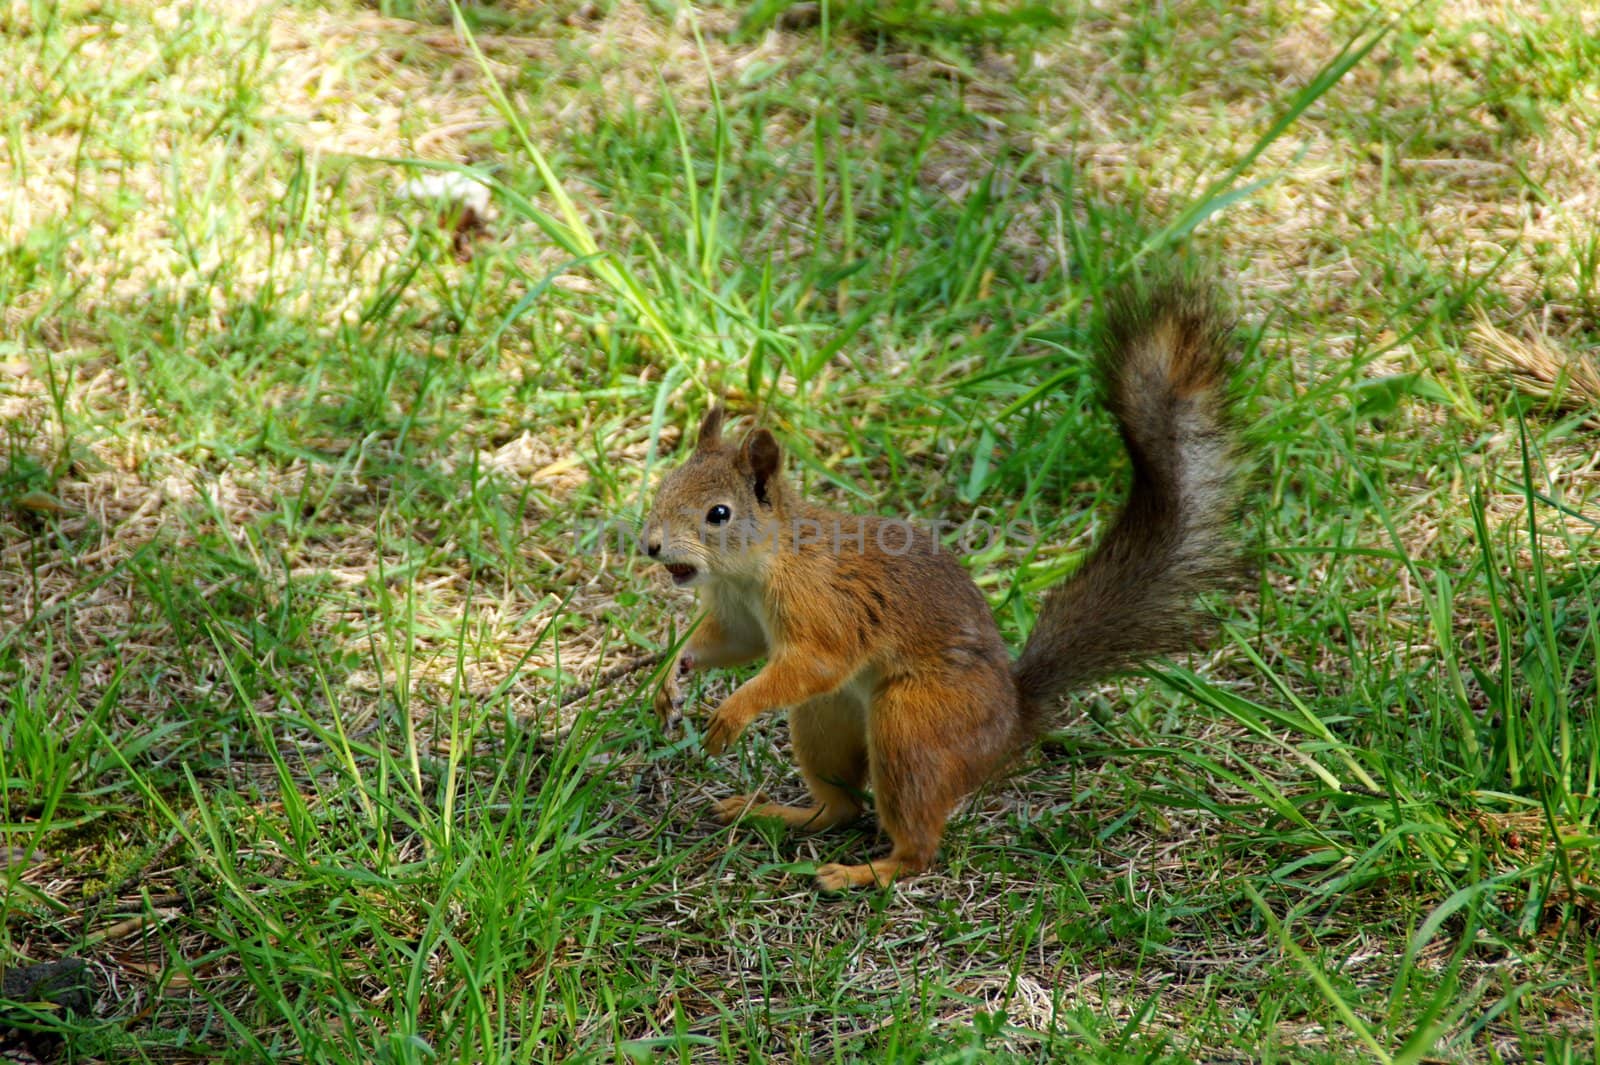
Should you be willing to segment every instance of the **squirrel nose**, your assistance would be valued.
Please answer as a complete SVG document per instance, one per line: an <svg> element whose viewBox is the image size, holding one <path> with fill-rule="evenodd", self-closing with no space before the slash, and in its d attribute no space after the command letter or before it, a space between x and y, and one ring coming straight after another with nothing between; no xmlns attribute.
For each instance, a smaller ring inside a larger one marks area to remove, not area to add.
<svg viewBox="0 0 1600 1065"><path fill-rule="evenodd" d="M650 542L647 546L647 552L650 557L654 558L658 556L661 550L661 544L658 542Z"/></svg>

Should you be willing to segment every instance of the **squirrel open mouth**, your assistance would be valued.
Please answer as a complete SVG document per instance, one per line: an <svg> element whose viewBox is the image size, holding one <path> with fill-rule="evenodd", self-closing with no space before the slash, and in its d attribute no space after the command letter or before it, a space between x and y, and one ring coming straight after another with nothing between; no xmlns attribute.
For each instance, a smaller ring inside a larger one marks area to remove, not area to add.
<svg viewBox="0 0 1600 1065"><path fill-rule="evenodd" d="M666 568L676 584L684 584L693 579L697 572L694 566L686 564L667 564Z"/></svg>

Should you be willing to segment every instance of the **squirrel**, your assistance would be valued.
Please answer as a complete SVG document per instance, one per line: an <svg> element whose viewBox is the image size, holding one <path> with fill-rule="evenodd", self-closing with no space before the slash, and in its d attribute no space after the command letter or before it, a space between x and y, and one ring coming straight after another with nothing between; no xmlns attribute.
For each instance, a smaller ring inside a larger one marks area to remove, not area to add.
<svg viewBox="0 0 1600 1065"><path fill-rule="evenodd" d="M1226 409L1231 327L1203 287L1169 283L1143 295L1129 291L1111 303L1096 365L1106 404L1116 418L1133 470L1131 492L1110 530L1077 570L1047 593L1022 652L1013 662L986 600L963 566L928 533L905 522L835 512L806 502L782 476L780 447L770 430L755 427L736 444L723 439L724 409L715 405L704 417L692 455L662 480L645 528L644 547L680 587L694 587L706 611L657 691L654 710L671 729L682 703L680 680L692 671L767 659L765 666L720 704L702 732L704 750L719 755L760 715L787 707L793 750L811 797L809 806L778 805L759 795L733 795L714 804L713 814L725 824L749 815L779 818L793 830L820 831L858 817L867 791L892 846L889 856L861 864L824 864L815 876L822 891L885 884L929 866L953 808L1044 732L1062 695L1156 655L1193 647L1204 617L1197 594L1231 585L1238 571L1236 525L1242 466Z"/></svg>

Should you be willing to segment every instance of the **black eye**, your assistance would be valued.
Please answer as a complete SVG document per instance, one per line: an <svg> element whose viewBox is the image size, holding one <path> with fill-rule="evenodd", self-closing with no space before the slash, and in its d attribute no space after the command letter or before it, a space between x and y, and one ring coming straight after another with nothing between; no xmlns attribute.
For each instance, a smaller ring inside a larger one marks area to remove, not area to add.
<svg viewBox="0 0 1600 1065"><path fill-rule="evenodd" d="M725 505L719 504L710 509L706 516L707 523L711 525L722 525L729 521L731 517L731 511L729 507Z"/></svg>

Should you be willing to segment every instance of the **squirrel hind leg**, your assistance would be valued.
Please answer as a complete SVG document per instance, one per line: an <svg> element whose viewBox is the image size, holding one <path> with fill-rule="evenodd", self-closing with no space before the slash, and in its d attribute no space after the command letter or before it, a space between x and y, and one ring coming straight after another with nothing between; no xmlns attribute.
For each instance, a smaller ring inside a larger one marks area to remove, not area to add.
<svg viewBox="0 0 1600 1065"><path fill-rule="evenodd" d="M795 759L815 804L810 809L819 812L793 827L807 831L818 831L855 819L863 810L862 798L868 775L868 760L863 707L842 695L830 695L808 701L790 713L790 733Z"/></svg>
<svg viewBox="0 0 1600 1065"><path fill-rule="evenodd" d="M992 727L978 730L979 743L971 732L953 731L944 725L950 721L984 720L1012 696L1003 676L998 693L984 688L907 683L891 686L880 694L871 716L870 775L878 818L893 847L888 857L859 865L828 864L818 868L817 885L825 891L882 885L926 869L936 856L947 820L959 802L988 777L1009 751L1015 722L1002 718L988 722Z"/></svg>
<svg viewBox="0 0 1600 1065"><path fill-rule="evenodd" d="M780 819L790 830L806 833L820 832L854 819L862 813L861 790L867 779L866 743L861 708L847 699L831 695L808 701L790 714L790 730L795 755L813 802L802 807L772 803L762 794L730 796L713 804L712 815L724 825L750 816Z"/></svg>
<svg viewBox="0 0 1600 1065"><path fill-rule="evenodd" d="M927 802L927 796L921 796L916 808L908 811L900 797L885 794L881 787L876 790L877 810L880 824L892 841L891 853L887 857L858 865L831 863L819 867L816 880L819 890L832 892L854 887L883 887L900 877L920 872L929 866L937 852L946 820L960 796L956 795L945 801Z"/></svg>
<svg viewBox="0 0 1600 1065"><path fill-rule="evenodd" d="M881 826L893 843L889 856L858 865L828 864L819 867L816 880L819 890L831 892L852 888L886 886L896 879L921 872L931 864L937 852L948 817L963 794L949 779L933 782L933 787L920 787L911 795L885 787L882 778L874 773L877 813Z"/></svg>

